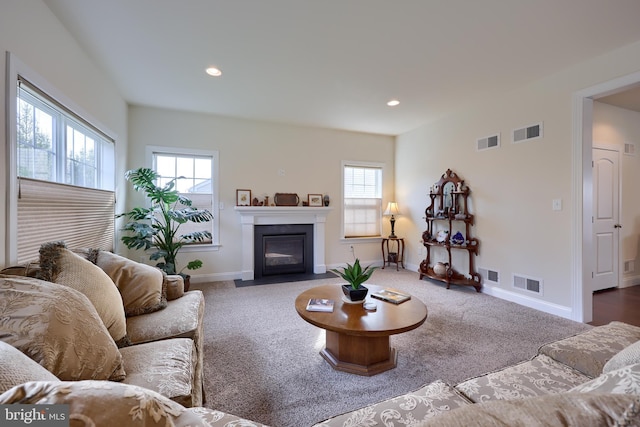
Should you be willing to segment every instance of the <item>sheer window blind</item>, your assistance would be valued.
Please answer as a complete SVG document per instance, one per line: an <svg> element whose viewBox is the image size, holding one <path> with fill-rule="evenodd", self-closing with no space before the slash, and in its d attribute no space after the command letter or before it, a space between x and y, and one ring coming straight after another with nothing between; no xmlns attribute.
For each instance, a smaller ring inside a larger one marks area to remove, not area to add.
<svg viewBox="0 0 640 427"><path fill-rule="evenodd" d="M18 263L24 263L38 259L40 245L45 242L63 240L71 248L97 248L110 251L114 250L114 237L115 193L112 191L93 189L27 178L18 178L18 230L17 255Z"/></svg>

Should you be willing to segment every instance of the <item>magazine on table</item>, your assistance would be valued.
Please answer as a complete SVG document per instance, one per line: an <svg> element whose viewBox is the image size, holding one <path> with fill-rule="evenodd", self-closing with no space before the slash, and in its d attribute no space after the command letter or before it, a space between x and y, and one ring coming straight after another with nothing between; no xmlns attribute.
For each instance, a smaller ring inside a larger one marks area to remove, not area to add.
<svg viewBox="0 0 640 427"><path fill-rule="evenodd" d="M334 305L334 301L329 299L311 298L308 303L306 309L307 311L326 312L333 312Z"/></svg>
<svg viewBox="0 0 640 427"><path fill-rule="evenodd" d="M399 304L408 300L411 299L411 296L400 292L387 289L385 289L371 294L372 297L395 304Z"/></svg>

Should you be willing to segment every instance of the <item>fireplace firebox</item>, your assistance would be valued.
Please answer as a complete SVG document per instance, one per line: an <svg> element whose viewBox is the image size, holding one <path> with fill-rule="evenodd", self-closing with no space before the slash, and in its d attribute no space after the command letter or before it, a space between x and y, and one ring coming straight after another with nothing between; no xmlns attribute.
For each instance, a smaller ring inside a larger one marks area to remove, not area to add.
<svg viewBox="0 0 640 427"><path fill-rule="evenodd" d="M313 274L314 267L313 262L313 224L279 224L275 225L254 225L254 275L255 279L267 276L274 276L290 274Z"/></svg>

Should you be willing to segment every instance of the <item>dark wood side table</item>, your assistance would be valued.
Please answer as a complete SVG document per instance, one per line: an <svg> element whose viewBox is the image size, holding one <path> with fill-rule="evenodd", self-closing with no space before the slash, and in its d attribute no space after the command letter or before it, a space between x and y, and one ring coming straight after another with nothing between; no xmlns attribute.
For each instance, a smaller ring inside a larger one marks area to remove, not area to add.
<svg viewBox="0 0 640 427"><path fill-rule="evenodd" d="M396 237L394 238L382 238L382 242L381 246L382 250L383 263L382 270L388 265L395 263L397 271L400 265L404 270L404 239ZM391 242L395 242L395 245L389 243Z"/></svg>

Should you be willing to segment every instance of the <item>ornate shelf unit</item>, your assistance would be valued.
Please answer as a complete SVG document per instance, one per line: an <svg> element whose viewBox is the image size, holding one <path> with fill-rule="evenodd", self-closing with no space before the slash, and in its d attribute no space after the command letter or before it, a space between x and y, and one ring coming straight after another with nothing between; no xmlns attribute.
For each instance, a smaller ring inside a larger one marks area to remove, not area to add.
<svg viewBox="0 0 640 427"><path fill-rule="evenodd" d="M469 213L468 200L470 189L455 173L448 169L438 182L431 187L429 194L430 204L425 211L425 217L427 228L422 235L422 240L427 252L426 258L420 263L420 280L425 276L446 283L448 290L451 284L466 286L473 286L479 293L481 289L481 276L475 271L474 262L474 257L478 255L479 243L478 239L471 237L471 228L474 223L474 216ZM452 253L456 251L466 251L468 255L468 274L462 274L454 269ZM434 251L444 251L448 262L433 262Z"/></svg>

